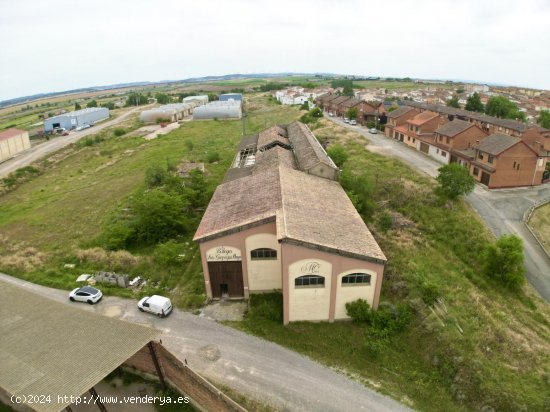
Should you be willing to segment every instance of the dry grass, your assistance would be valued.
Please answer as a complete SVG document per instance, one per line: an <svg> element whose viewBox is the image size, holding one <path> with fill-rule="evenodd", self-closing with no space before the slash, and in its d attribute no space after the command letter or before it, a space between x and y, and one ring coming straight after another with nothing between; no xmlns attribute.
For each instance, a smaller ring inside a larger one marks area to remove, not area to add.
<svg viewBox="0 0 550 412"><path fill-rule="evenodd" d="M75 253L76 258L82 262L98 264L107 267L113 267L132 268L137 266L141 262L141 258L136 256L125 250L113 251L107 251L98 247L87 249L78 249Z"/></svg>
<svg viewBox="0 0 550 412"><path fill-rule="evenodd" d="M528 223L529 225L534 231L544 247L549 254L550 252L550 203L546 203L546 204L536 209L532 215Z"/></svg>
<svg viewBox="0 0 550 412"><path fill-rule="evenodd" d="M22 246L19 244L11 247L5 255L0 256L0 266L8 268L17 271L23 271L27 272L41 267L47 261L48 255L39 251L35 248L31 247L24 247L17 249Z"/></svg>

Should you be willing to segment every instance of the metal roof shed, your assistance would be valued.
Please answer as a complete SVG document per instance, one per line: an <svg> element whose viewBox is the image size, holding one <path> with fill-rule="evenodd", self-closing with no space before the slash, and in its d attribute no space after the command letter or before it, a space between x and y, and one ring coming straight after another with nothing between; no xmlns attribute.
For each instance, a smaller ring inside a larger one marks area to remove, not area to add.
<svg viewBox="0 0 550 412"><path fill-rule="evenodd" d="M13 395L51 395L51 403L35 403L26 405L39 412L56 412L68 406L72 402L65 402L57 396L81 396L134 354L159 335L160 331L98 315L75 307L54 301L12 284L0 281L0 383L0 398Z"/></svg>

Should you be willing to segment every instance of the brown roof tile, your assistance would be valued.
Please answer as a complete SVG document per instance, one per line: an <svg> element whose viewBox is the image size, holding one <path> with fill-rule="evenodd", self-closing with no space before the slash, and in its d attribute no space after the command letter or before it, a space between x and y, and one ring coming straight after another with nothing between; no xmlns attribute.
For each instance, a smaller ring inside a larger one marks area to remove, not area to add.
<svg viewBox="0 0 550 412"><path fill-rule="evenodd" d="M473 124L462 120L456 119L452 121L445 124L436 130L436 133L446 136L453 137L469 128L474 126Z"/></svg>
<svg viewBox="0 0 550 412"><path fill-rule="evenodd" d="M429 111L425 111L421 113L420 113L408 120L407 119L407 123L419 126L435 118L436 117L438 117L438 113L433 112Z"/></svg>

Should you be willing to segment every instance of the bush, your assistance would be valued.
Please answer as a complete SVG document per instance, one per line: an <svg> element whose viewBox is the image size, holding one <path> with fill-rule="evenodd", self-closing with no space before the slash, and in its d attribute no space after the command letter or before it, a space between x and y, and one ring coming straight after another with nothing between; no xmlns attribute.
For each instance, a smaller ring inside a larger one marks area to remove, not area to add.
<svg viewBox="0 0 550 412"><path fill-rule="evenodd" d="M470 174L468 169L456 163L452 163L447 165L443 166L438 169L439 173L436 179L439 183L438 192L444 196L452 200L469 193L475 188L475 180Z"/></svg>
<svg viewBox="0 0 550 412"><path fill-rule="evenodd" d="M365 299L359 299L352 302L345 303L346 311L347 315L351 317L354 322L361 323L370 323L372 318L372 313L371 308L369 304Z"/></svg>
<svg viewBox="0 0 550 412"><path fill-rule="evenodd" d="M518 237L514 235L503 235L493 244L487 246L482 256L484 264L484 271L486 275L501 282L505 286L511 289L516 290L520 288L525 281L525 277L524 258L522 240Z"/></svg>
<svg viewBox="0 0 550 412"><path fill-rule="evenodd" d="M381 231L386 232L393 227L393 219L391 215L386 212L384 212L379 216L378 221L378 227L379 227Z"/></svg>
<svg viewBox="0 0 550 412"><path fill-rule="evenodd" d="M168 241L157 245L154 252L154 260L158 263L165 266L176 266L180 264L180 260L179 256L183 249L183 245L173 240Z"/></svg>
<svg viewBox="0 0 550 412"><path fill-rule="evenodd" d="M185 145L188 149L190 151L192 150L194 146L192 141L188 139L186 140L185 141Z"/></svg>
<svg viewBox="0 0 550 412"><path fill-rule="evenodd" d="M431 282L426 281L422 281L419 285L420 292L422 300L428 305L433 305L437 300L441 294L439 288Z"/></svg>
<svg viewBox="0 0 550 412"><path fill-rule="evenodd" d="M207 154L207 159L208 163L211 163L218 162L220 159L219 153L215 152L211 152Z"/></svg>
<svg viewBox="0 0 550 412"><path fill-rule="evenodd" d="M125 134L126 134L126 130L122 128L115 128L113 132L113 133L115 137L119 137Z"/></svg>
<svg viewBox="0 0 550 412"><path fill-rule="evenodd" d="M283 322L283 298L281 293L268 293L266 294L254 294L250 296L250 307L249 316L255 318L260 318L279 323Z"/></svg>
<svg viewBox="0 0 550 412"><path fill-rule="evenodd" d="M145 177L146 183L149 188L158 187L164 185L169 175L166 169L159 165L154 165L146 170Z"/></svg>
<svg viewBox="0 0 550 412"><path fill-rule="evenodd" d="M347 160L348 156L344 148L340 145L332 145L327 151L327 153L334 162L338 167L342 167L346 160Z"/></svg>

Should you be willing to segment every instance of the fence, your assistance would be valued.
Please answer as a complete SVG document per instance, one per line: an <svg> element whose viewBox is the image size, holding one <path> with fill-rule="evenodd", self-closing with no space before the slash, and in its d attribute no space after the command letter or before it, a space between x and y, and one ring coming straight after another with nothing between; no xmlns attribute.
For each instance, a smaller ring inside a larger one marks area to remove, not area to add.
<svg viewBox="0 0 550 412"><path fill-rule="evenodd" d="M203 411L230 412L247 412L246 410L198 374L192 370L173 355L160 344L156 342L152 342L152 346L159 364L160 368L165 380L184 394L190 397L196 406ZM126 366L136 369L141 372L159 377L149 348L147 345L139 351L125 362L122 366Z"/></svg>

